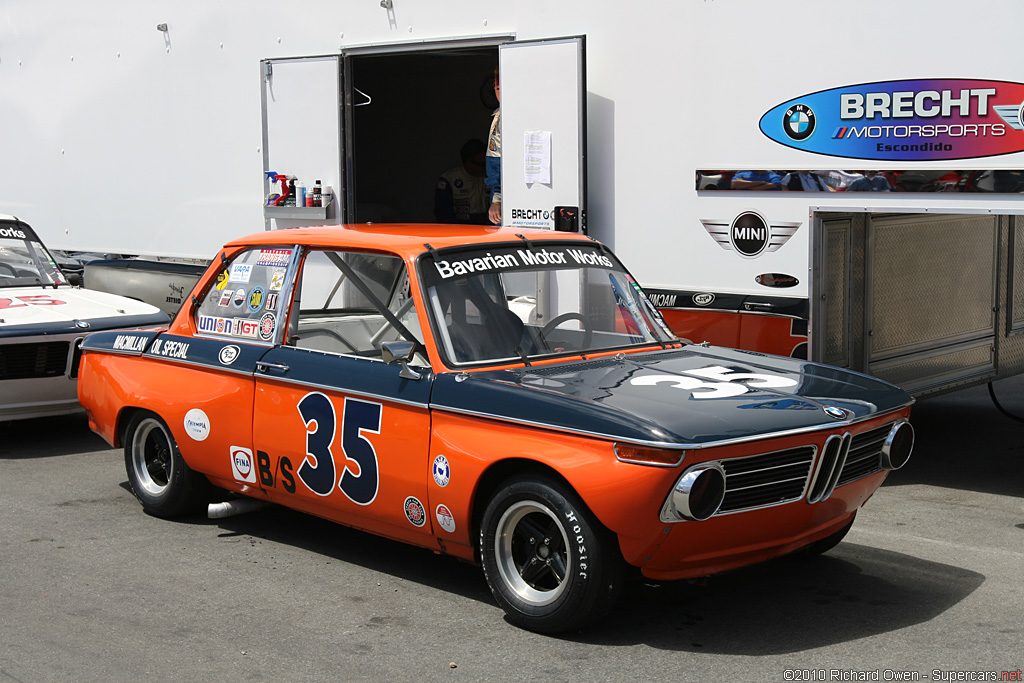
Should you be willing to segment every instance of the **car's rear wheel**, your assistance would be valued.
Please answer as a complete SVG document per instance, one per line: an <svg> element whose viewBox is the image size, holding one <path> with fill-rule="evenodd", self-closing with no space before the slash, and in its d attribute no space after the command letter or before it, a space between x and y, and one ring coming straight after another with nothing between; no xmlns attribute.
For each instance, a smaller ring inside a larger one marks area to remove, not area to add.
<svg viewBox="0 0 1024 683"><path fill-rule="evenodd" d="M578 628L607 612L621 589L626 569L614 535L604 528L569 487L545 476L511 480L502 485L489 503L483 515L479 542L482 564L492 593L511 621L527 629L544 633L554 633Z"/></svg>
<svg viewBox="0 0 1024 683"><path fill-rule="evenodd" d="M210 488L208 481L190 469L184 461L172 434L162 419L153 413L143 412L134 416L127 429L124 448L125 464L131 490L147 512L160 517L171 517L195 511L205 502Z"/></svg>

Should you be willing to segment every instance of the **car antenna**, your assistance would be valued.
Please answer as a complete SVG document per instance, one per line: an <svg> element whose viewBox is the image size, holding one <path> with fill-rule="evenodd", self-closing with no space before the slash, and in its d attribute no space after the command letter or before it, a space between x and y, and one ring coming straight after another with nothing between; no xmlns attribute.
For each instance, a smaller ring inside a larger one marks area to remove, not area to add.
<svg viewBox="0 0 1024 683"><path fill-rule="evenodd" d="M531 251L533 250L533 246L530 240L523 235L519 233L516 233L515 236L518 237L524 241L527 246Z"/></svg>

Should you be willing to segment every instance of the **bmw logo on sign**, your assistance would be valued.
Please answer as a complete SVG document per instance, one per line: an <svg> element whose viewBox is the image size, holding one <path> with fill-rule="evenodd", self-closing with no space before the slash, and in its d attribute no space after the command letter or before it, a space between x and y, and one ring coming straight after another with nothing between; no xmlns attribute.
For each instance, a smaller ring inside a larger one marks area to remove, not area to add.
<svg viewBox="0 0 1024 683"><path fill-rule="evenodd" d="M816 123L814 111L804 104L796 104L785 111L784 118L784 129L787 135L792 139L797 141L801 141L807 138L814 132Z"/></svg>

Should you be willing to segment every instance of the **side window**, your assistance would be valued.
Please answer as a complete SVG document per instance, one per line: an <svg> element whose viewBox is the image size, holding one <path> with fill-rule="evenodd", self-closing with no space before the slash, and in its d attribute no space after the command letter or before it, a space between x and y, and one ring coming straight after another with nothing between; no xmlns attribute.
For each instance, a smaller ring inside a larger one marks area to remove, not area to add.
<svg viewBox="0 0 1024 683"><path fill-rule="evenodd" d="M298 347L341 354L375 358L381 358L381 346L384 342L402 339L423 342L405 263L397 256L364 252L310 251L305 257L296 294L293 301L293 315L287 343ZM419 358L421 364L426 364L425 358Z"/></svg>
<svg viewBox="0 0 1024 683"><path fill-rule="evenodd" d="M223 267L215 283L206 293L197 310L195 321L199 334L267 343L273 340L280 320L281 296L288 268L293 256L293 248L259 248L241 252Z"/></svg>

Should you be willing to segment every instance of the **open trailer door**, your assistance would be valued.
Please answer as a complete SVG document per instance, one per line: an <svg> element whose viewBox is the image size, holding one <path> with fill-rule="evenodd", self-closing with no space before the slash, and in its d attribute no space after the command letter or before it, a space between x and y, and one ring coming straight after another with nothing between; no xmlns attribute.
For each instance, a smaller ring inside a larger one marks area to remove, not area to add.
<svg viewBox="0 0 1024 683"><path fill-rule="evenodd" d="M586 124L585 41L583 36L569 38L505 43L499 49L501 104L502 173L502 224L507 225L585 232L586 184Z"/></svg>
<svg viewBox="0 0 1024 683"><path fill-rule="evenodd" d="M262 81L263 163L264 171L293 176L311 191L318 179L324 188L331 187L332 201L325 207L263 206L267 229L340 222L344 214L344 193L339 191L343 187L341 111L340 106L340 57L336 55L325 56L261 60ZM264 176L265 195L280 193L281 185Z"/></svg>

